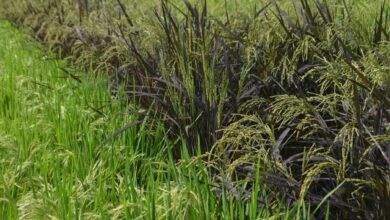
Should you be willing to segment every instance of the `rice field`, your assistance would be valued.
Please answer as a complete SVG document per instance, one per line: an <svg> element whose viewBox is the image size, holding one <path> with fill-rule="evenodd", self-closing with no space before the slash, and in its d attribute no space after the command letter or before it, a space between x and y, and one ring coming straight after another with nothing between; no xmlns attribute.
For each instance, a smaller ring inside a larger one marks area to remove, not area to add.
<svg viewBox="0 0 390 220"><path fill-rule="evenodd" d="M0 42L1 67L0 72L1 91L0 138L1 154L0 207L1 219L190 219L243 218L248 210L254 213L249 203L236 204L226 197L222 206L217 200L217 194L209 184L208 176L199 157L191 158L185 154L179 163L173 161L170 150L172 143L166 138L165 129L158 123L152 132L133 114L127 112L127 108L121 101L112 99L107 78L91 78L89 74L78 71L67 73L61 69L69 69L65 62L54 58L52 54L45 52L38 44L5 21L1 21ZM273 214L264 211L259 217L287 216L281 203L280 212ZM121 128L137 123L125 132L111 139L111 135ZM134 111L140 110L134 105Z"/></svg>
<svg viewBox="0 0 390 220"><path fill-rule="evenodd" d="M0 63L0 219L386 219L390 218L390 41L390 6L388 1L308 0L274 1L237 0L183 1L153 0L142 1L128 0L105 1L73 0L0 0Z"/></svg>

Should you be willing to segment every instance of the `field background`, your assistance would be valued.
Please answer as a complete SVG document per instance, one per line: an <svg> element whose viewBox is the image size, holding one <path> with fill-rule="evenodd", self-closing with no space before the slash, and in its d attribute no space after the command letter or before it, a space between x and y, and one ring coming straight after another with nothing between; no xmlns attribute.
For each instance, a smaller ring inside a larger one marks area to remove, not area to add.
<svg viewBox="0 0 390 220"><path fill-rule="evenodd" d="M1 21L0 36L0 213L5 219L313 219L387 219L390 215L390 97L390 1L338 0L318 1L296 0L287 1L223 0L196 1L134 0L109 1L67 0L0 0L0 16L8 21Z"/></svg>

